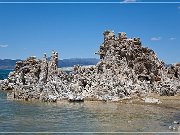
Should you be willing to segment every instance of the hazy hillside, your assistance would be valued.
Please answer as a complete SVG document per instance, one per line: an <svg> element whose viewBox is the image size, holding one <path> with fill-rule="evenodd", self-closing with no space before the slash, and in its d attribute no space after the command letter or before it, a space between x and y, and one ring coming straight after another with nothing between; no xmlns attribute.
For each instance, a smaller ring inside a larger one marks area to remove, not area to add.
<svg viewBox="0 0 180 135"><path fill-rule="evenodd" d="M0 69L14 69L14 67L17 61L19 61L19 59L15 60L7 59L2 59L4 60L0 59Z"/></svg>
<svg viewBox="0 0 180 135"><path fill-rule="evenodd" d="M71 59L67 59L59 60L59 67L71 67L75 65L82 65L80 66L85 65L95 65L99 60L95 58L73 58ZM5 60L0 59L0 69L14 69L15 64L17 61L21 61L19 60L3 59Z"/></svg>
<svg viewBox="0 0 180 135"><path fill-rule="evenodd" d="M71 67L75 65L82 65L80 66L87 65L93 65L98 64L96 63L100 60L99 59L93 58L74 58L70 59L67 59L59 60L59 66L62 67Z"/></svg>

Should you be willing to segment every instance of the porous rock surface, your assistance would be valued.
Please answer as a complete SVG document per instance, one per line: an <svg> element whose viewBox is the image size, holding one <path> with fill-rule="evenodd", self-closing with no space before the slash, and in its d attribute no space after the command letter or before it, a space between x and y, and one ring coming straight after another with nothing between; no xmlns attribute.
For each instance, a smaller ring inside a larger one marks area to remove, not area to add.
<svg viewBox="0 0 180 135"><path fill-rule="evenodd" d="M115 36L114 32L106 30L104 33L104 40L100 47L99 51L97 53L100 57L100 61L94 66L89 67L75 66L72 72L68 74L60 69L58 69L58 53L53 51L52 52L51 60L49 62L45 53L42 60L36 59L36 57L30 57L26 60L17 62L16 65L15 70L9 74L8 78L0 81L0 89L8 91L8 99L21 99L26 100L37 99L45 101L55 101L65 99L72 101L95 100L108 101L106 100L116 101L123 99L139 96L144 97L151 93L156 93L162 96L173 96L180 93L180 63L179 63L166 67L164 62L158 59L154 51L141 45L140 38L127 38L126 33L122 32Z"/></svg>

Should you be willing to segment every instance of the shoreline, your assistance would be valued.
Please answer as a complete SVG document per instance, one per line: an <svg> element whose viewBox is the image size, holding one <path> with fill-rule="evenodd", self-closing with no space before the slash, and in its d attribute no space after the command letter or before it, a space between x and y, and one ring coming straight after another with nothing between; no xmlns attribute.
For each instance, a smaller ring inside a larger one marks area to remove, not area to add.
<svg viewBox="0 0 180 135"><path fill-rule="evenodd" d="M93 98L85 98L84 101L70 101L67 99L58 100L55 102L48 102L42 101L38 99L27 99L29 100L21 99L9 99L8 100L7 95L5 100L14 101L18 101L26 103L30 103L51 104L85 104L90 103L94 104L96 103L119 104L123 104L140 105L151 105L159 107L164 107L166 108L180 110L180 95L170 96L161 96L154 94L149 94L148 96L147 94L146 98L150 98L157 99L161 102L159 103L148 103L143 100L145 97L133 97L125 99L121 99L117 101L110 101L112 100L104 101ZM8 93L7 91L0 90L0 92L3 92Z"/></svg>

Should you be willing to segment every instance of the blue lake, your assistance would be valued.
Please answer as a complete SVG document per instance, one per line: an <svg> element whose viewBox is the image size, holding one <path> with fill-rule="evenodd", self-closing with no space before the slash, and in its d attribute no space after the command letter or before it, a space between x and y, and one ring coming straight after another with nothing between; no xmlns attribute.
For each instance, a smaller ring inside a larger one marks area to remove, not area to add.
<svg viewBox="0 0 180 135"><path fill-rule="evenodd" d="M163 132L170 131L168 128L174 120L180 120L180 111L176 108L169 108L164 106L152 105L135 104L127 103L128 104L122 103L100 102L92 102L88 101L83 103L70 103L66 101L55 103L44 103L37 101L28 102L22 101L11 101L6 99L6 92L0 90L0 132L63 132L127 132Z"/></svg>

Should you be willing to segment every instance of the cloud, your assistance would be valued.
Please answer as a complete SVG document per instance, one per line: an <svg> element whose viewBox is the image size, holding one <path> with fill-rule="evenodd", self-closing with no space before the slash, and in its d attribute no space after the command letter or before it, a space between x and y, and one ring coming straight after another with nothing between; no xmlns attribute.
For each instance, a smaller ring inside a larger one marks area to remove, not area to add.
<svg viewBox="0 0 180 135"><path fill-rule="evenodd" d="M157 41L161 40L161 37L153 37L152 36L151 41Z"/></svg>
<svg viewBox="0 0 180 135"><path fill-rule="evenodd" d="M170 38L168 39L170 40L175 40L177 38L172 37Z"/></svg>
<svg viewBox="0 0 180 135"><path fill-rule="evenodd" d="M137 2L137 0L125 0L122 2Z"/></svg>
<svg viewBox="0 0 180 135"><path fill-rule="evenodd" d="M5 44L6 45L0 45L1 48L5 48L9 46Z"/></svg>

